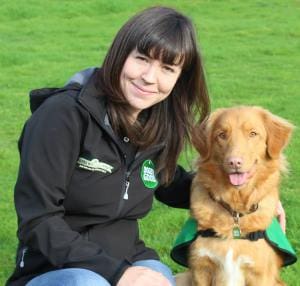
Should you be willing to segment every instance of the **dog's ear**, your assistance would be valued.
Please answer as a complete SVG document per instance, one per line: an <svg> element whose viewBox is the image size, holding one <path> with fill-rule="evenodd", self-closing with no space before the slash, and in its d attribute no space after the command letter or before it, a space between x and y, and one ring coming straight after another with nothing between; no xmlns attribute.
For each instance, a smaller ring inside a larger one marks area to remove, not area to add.
<svg viewBox="0 0 300 286"><path fill-rule="evenodd" d="M212 143L212 133L214 124L216 120L224 110L225 109L218 109L211 114L208 119L204 120L201 124L197 124L193 129L192 134L192 143L193 145L199 153L202 161L205 161L209 159L211 151Z"/></svg>
<svg viewBox="0 0 300 286"><path fill-rule="evenodd" d="M210 145L208 141L208 119L206 119L200 124L198 124L193 128L192 133L192 139L191 137L192 143L193 145L200 155L203 161L208 159L210 152L209 147Z"/></svg>
<svg viewBox="0 0 300 286"><path fill-rule="evenodd" d="M283 149L288 143L292 133L294 126L286 120L277 116L276 116L269 112L265 110L263 110L263 115L265 123L265 125L267 133L267 152L270 157L270 158L277 159L280 155L280 154Z"/></svg>

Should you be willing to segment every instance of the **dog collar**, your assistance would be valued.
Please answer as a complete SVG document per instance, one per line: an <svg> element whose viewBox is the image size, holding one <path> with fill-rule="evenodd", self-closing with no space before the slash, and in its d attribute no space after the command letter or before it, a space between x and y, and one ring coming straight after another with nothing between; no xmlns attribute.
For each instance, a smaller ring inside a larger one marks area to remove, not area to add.
<svg viewBox="0 0 300 286"><path fill-rule="evenodd" d="M242 213L238 212L235 210L233 210L229 204L222 200L218 200L214 198L212 194L209 191L209 195L212 200L218 203L232 215L232 217L241 217L248 214L255 212L258 208L258 204L257 203L252 205L249 210L249 211Z"/></svg>

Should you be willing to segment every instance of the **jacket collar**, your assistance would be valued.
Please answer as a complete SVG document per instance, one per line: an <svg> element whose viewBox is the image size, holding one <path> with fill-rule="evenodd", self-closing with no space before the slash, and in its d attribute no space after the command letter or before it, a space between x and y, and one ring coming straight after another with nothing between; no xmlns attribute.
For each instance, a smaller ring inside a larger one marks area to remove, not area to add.
<svg viewBox="0 0 300 286"><path fill-rule="evenodd" d="M107 113L106 108L106 99L104 95L97 89L96 84L96 79L97 73L100 69L95 69L91 76L88 80L86 84L82 86L82 88L78 96L78 100L82 106L83 105L86 108L95 120L103 127L107 127L108 122L105 119Z"/></svg>

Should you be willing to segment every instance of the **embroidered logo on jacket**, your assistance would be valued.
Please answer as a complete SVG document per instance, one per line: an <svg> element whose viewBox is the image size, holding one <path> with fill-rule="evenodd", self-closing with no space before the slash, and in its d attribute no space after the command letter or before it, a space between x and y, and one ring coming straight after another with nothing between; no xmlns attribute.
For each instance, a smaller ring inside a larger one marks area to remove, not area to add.
<svg viewBox="0 0 300 286"><path fill-rule="evenodd" d="M155 175L155 167L154 163L150 160L146 160L145 162L144 160L141 170L141 178L144 184L147 188L153 188L157 187L158 183L158 182Z"/></svg>
<svg viewBox="0 0 300 286"><path fill-rule="evenodd" d="M92 171L98 171L104 173L112 173L112 171L114 167L110 165L103 162L101 162L97 159L95 159L89 160L82 157L79 157L78 161L77 162L78 167L80 167L80 168Z"/></svg>

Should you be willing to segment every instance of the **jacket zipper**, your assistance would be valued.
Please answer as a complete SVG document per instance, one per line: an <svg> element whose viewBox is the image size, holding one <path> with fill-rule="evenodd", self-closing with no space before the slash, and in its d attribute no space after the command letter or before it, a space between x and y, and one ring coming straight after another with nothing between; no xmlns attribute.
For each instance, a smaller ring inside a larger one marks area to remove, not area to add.
<svg viewBox="0 0 300 286"><path fill-rule="evenodd" d="M121 212L125 201L129 199L129 196L128 192L130 184L129 180L130 172L127 170L125 174L125 180L123 185L122 186L122 192L121 197L118 208L117 212L117 216L119 216Z"/></svg>
<svg viewBox="0 0 300 286"><path fill-rule="evenodd" d="M126 178L125 183L125 192L123 198L124 200L128 200L129 196L128 194L128 190L130 185L129 178Z"/></svg>
<svg viewBox="0 0 300 286"><path fill-rule="evenodd" d="M21 260L19 266L20 264L20 268L23 268L25 266L24 259L25 255L28 250L28 247L24 247L22 251L22 253Z"/></svg>
<svg viewBox="0 0 300 286"><path fill-rule="evenodd" d="M129 178L131 173L129 173L131 172L127 170L125 174L125 182L123 186L124 186L123 189L124 189L123 196L123 200L128 200L129 198L129 194L128 192L130 184Z"/></svg>

